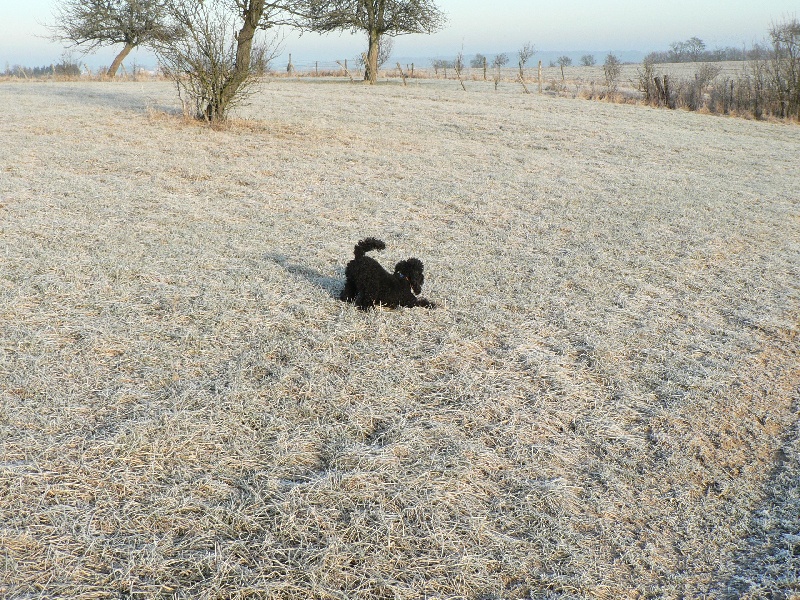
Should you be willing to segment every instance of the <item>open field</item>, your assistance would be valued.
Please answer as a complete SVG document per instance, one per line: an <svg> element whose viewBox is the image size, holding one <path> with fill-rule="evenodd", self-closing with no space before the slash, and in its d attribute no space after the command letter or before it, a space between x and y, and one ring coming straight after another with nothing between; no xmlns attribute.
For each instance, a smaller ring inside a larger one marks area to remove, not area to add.
<svg viewBox="0 0 800 600"><path fill-rule="evenodd" d="M485 91L489 84L496 86L496 91L510 93L522 91L554 97L578 98L685 109L706 113L761 119L798 120L795 108L788 103L782 103L778 91L771 80L759 83L754 77L755 70L764 68L751 61L735 61L653 64L647 74L643 64L621 64L611 90L602 65L586 66L542 66L540 82L536 65L530 63L524 70L524 80L520 81L519 67L497 69L465 67L460 77L452 67L436 69L405 64L402 71L388 61L379 75L379 85L396 85L406 78L413 85L431 84L431 78L445 88L450 84L469 92ZM271 70L263 80L306 80L361 83L364 71L353 62L345 69L346 61L336 61L319 67L319 63L288 73L284 70ZM99 81L108 82L103 68L93 75L86 66L85 71L78 77L43 74L29 76L36 82ZM131 73L123 71L114 78L115 82L130 82L145 83L164 80L164 75L153 71L139 70ZM8 82L29 77L18 69L13 75L0 76L0 82ZM655 82L655 78L669 83L662 91Z"/></svg>
<svg viewBox="0 0 800 600"><path fill-rule="evenodd" d="M169 83L0 83L0 477L0 598L522 599L527 598L800 598L800 126L533 95L474 81L466 95L451 81L369 87L324 81L279 80L265 84L229 127L216 130L182 121ZM387 241L377 258L386 266L414 254L426 263L425 295L441 309L360 312L336 300L355 241L371 234Z"/></svg>
<svg viewBox="0 0 800 600"><path fill-rule="evenodd" d="M542 68L543 88L548 91L556 90L577 96L595 89L600 92L605 86L605 76L602 63L593 66L573 65L564 68L563 76L560 66L549 66L545 64ZM694 79L695 74L704 66L712 66L719 69L719 77L736 79L751 72L751 65L744 61L722 61L711 63L660 63L655 65L656 73L668 75L676 81ZM325 79L337 78L347 81L348 77L343 68L344 60L321 65L306 64L305 68L295 70L292 75L287 75L285 69L275 65L269 75L271 79L295 78L310 79L319 77ZM466 83L477 82L491 81L498 74L501 88L521 90L518 82L519 70L517 66L501 68L499 73L496 68L488 66L485 81L483 68L465 67L462 76ZM438 70L426 65L414 65L412 78L412 65L404 62L401 66L413 84L414 79L449 79L454 86L458 86L455 73L452 68ZM636 95L639 83L639 73L642 68L642 63L627 63L620 65L619 88L627 94ZM153 71L141 71L136 74L120 71L115 78L116 81L130 81L151 82L164 78ZM394 60L389 60L380 70L379 81L399 83L401 77ZM535 60L531 60L524 68L525 81L529 88L535 89L538 78L538 68ZM78 79L85 81L95 80L103 81L106 68L97 70L93 75L84 71ZM363 70L351 61L348 65L350 74L356 79L363 78ZM0 82L22 79L26 76L16 71L14 77L0 77ZM59 80L58 76L39 78Z"/></svg>

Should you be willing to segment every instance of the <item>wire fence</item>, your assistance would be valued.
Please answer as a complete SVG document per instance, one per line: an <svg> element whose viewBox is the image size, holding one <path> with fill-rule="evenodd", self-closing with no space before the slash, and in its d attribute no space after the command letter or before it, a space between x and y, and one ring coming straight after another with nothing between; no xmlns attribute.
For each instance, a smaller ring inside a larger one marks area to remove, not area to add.
<svg viewBox="0 0 800 600"><path fill-rule="evenodd" d="M365 64L360 59L348 59L320 61L293 61L290 57L287 62L281 64L275 63L270 64L269 74L275 76L322 77L349 77L353 79L364 79ZM459 75L452 63L427 59L417 62L398 61L391 59L379 68L378 78L419 78L458 79ZM519 71L518 67L497 69L490 66L486 68L464 66L460 72L460 77L466 80L478 80L483 79L489 81L496 77L506 80L517 78ZM533 76L535 69L525 68L526 76Z"/></svg>

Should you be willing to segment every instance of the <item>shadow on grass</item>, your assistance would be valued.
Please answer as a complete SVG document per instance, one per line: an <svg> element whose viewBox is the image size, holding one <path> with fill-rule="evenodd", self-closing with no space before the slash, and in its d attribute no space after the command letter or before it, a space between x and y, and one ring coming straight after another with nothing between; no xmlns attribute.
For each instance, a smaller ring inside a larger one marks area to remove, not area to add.
<svg viewBox="0 0 800 600"><path fill-rule="evenodd" d="M800 422L796 422L790 429L776 455L774 465L765 490L764 503L753 511L751 536L735 558L733 572L720 590L724 598L738 598L742 597L786 599L795 598L800 590L800 459Z"/></svg>
<svg viewBox="0 0 800 600"><path fill-rule="evenodd" d="M338 299L341 291L344 286L344 268L337 268L341 273L341 277L331 277L324 275L309 267L294 263L288 259L285 255L279 254L265 254L266 259L277 264L293 275L298 275L304 278L317 287L323 290L333 298Z"/></svg>
<svg viewBox="0 0 800 600"><path fill-rule="evenodd" d="M89 85L82 82L75 83L67 82L52 89L54 95L77 99L81 104L115 109L141 111L154 110L177 116L183 115L178 105L177 93L175 96L175 103L166 104L161 100L154 98L147 97L144 102L141 95L135 86L116 88L117 84L110 82L98 82L94 85Z"/></svg>

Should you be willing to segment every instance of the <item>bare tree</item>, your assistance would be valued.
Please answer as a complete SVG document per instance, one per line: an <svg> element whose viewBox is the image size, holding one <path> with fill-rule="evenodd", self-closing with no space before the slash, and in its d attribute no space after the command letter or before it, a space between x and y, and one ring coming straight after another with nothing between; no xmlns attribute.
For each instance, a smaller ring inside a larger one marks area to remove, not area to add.
<svg viewBox="0 0 800 600"><path fill-rule="evenodd" d="M571 66L573 61L572 60L569 56L563 55L565 56L560 56L557 60L557 64L562 67L564 67Z"/></svg>
<svg viewBox="0 0 800 600"><path fill-rule="evenodd" d="M485 82L486 79L488 63L486 56L479 53L478 52L472 60L471 58L470 64L471 68L476 69L482 69L483 73L483 78Z"/></svg>
<svg viewBox="0 0 800 600"><path fill-rule="evenodd" d="M435 72L435 74L438 78L438 73L440 69L443 70L444 77L447 79L447 68L453 68L454 66L452 62L444 59L433 59L431 62Z"/></svg>
<svg viewBox="0 0 800 600"><path fill-rule="evenodd" d="M122 62L135 47L164 41L173 36L174 32L165 21L165 10L166 0L60 0L54 11L55 24L49 27L53 33L53 39L72 46L85 47L87 53L104 46L123 45L122 49L115 58L106 74L113 78Z"/></svg>
<svg viewBox="0 0 800 600"><path fill-rule="evenodd" d="M502 67L509 63L509 57L504 53L495 55L493 60L492 65L495 69L495 73L493 78L494 82L495 90L498 86L501 78L501 71Z"/></svg>
<svg viewBox="0 0 800 600"><path fill-rule="evenodd" d="M509 57L505 53L501 53L496 55L493 60L492 65L498 70L504 66L509 63Z"/></svg>
<svg viewBox="0 0 800 600"><path fill-rule="evenodd" d="M696 37L693 37L688 40L685 43L686 52L690 60L697 63L702 57L706 46L702 40Z"/></svg>
<svg viewBox="0 0 800 600"><path fill-rule="evenodd" d="M470 60L470 68L483 68L486 63L486 57L478 52L474 58Z"/></svg>
<svg viewBox="0 0 800 600"><path fill-rule="evenodd" d="M677 41L670 44L670 48L669 57L670 62L678 63L683 62L688 51L688 47L686 42L681 41Z"/></svg>
<svg viewBox="0 0 800 600"><path fill-rule="evenodd" d="M445 21L445 17L432 0L309 0L309 8L306 13L308 28L318 32L328 32L340 30L346 30L366 32L368 40L365 80L372 84L377 80L378 58L381 37L415 33L432 33L442 27Z"/></svg>
<svg viewBox="0 0 800 600"><path fill-rule="evenodd" d="M453 63L453 67L457 77L463 90L466 91L466 88L463 81L462 74L463 70L465 66L465 61L462 49L457 55Z"/></svg>
<svg viewBox="0 0 800 600"><path fill-rule="evenodd" d="M291 12L298 4L259 0L170 0L167 13L167 23L177 35L154 45L163 69L174 79L180 93L185 93L189 103L193 104L194 116L213 122L225 120L228 110L245 97L253 74L263 67L273 57L277 43L256 40L256 33L291 21Z"/></svg>
<svg viewBox="0 0 800 600"><path fill-rule="evenodd" d="M535 47L529 41L518 51L519 65L519 76L521 81L524 81L524 68L529 59L534 55L535 51Z"/></svg>

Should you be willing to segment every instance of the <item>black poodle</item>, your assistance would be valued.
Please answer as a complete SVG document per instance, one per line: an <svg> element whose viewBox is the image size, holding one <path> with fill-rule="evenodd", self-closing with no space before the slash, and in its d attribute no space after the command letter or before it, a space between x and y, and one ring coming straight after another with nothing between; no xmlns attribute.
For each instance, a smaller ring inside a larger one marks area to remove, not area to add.
<svg viewBox="0 0 800 600"><path fill-rule="evenodd" d="M384 242L375 238L367 238L358 242L354 249L355 258L348 263L345 270L346 284L340 295L341 300L355 303L358 308L365 310L376 305L386 306L391 308L420 306L427 308L435 308L435 304L417 296L421 291L424 280L423 264L418 258L411 258L398 262L395 266L394 273L389 273L376 261L364 254L372 250L382 250L386 247Z"/></svg>

